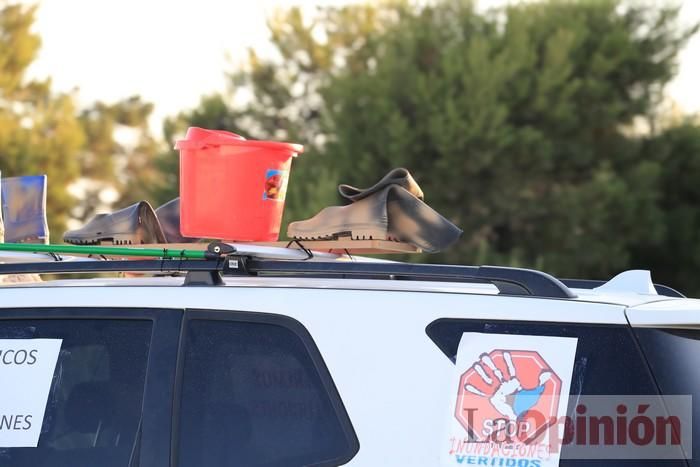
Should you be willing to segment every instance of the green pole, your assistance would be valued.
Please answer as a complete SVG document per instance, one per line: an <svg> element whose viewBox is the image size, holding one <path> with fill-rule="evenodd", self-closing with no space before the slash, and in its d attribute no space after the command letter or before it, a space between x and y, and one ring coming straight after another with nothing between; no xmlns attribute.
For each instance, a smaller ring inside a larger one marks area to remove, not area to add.
<svg viewBox="0 0 700 467"><path fill-rule="evenodd" d="M17 252L40 253L73 254L136 257L180 258L185 259L208 259L213 257L213 254L203 250L172 249L162 248L115 247L97 246L85 246L54 244L34 244L12 243L0 243L0 251L12 251Z"/></svg>

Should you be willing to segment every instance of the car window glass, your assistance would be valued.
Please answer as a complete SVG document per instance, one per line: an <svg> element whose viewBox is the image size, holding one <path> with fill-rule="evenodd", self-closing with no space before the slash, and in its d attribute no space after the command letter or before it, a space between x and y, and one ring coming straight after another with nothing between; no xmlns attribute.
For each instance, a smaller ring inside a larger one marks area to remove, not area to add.
<svg viewBox="0 0 700 467"><path fill-rule="evenodd" d="M297 334L286 327L270 324L216 320L192 320L187 323L179 433L179 467L243 465L247 466L336 465L343 459L348 460L355 450L343 428L328 392L336 390L324 383L306 345Z"/></svg>
<svg viewBox="0 0 700 467"><path fill-rule="evenodd" d="M152 322L143 320L37 319L17 320L0 320L0 339L61 338L62 342L50 389L37 448L0 447L0 464L16 467L35 467L40 466L63 467L101 466L128 467L139 426L148 353L151 336Z"/></svg>
<svg viewBox="0 0 700 467"><path fill-rule="evenodd" d="M681 330L636 328L635 331L643 351L648 360L655 377L661 390L664 395L691 395L693 403L692 416L693 447L692 445L693 458L688 463L693 466L700 466L700 437L695 433L700 433L700 406L696 401L700 400L700 373L697 361L700 354L700 330L695 329Z"/></svg>

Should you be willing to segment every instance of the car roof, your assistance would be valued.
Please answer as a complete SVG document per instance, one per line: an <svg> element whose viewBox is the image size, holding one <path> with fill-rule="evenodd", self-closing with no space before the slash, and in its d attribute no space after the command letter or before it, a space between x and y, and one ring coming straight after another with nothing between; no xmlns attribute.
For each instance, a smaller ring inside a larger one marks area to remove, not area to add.
<svg viewBox="0 0 700 467"><path fill-rule="evenodd" d="M653 284L649 271L634 270L621 273L608 281L574 280L559 279L540 271L511 267L405 263L365 257L250 244L230 244L218 242L208 245L208 253L192 250L117 248L122 254L139 254L153 257L154 252L168 256L143 260L117 258L106 261L93 256L62 256L48 251L53 249L84 253L84 247L52 245L42 246L45 251L33 253L27 251L3 253L0 274L1 288L124 287L166 287L195 286L369 290L495 295L571 300L632 306L685 297L671 288ZM68 279L42 281L37 274L52 273L108 273L108 277ZM185 252L197 255L197 259L183 258ZM114 252L114 248L89 247L103 251ZM127 277L114 277L115 273L124 273ZM15 248L23 245L7 245Z"/></svg>
<svg viewBox="0 0 700 467"><path fill-rule="evenodd" d="M491 284L436 281L339 278L289 277L242 277L224 277L223 287L322 289L419 292L490 295L499 295L497 287ZM77 278L43 281L6 283L0 286L0 291L4 288L53 288L76 287L107 287L111 288L134 287L182 287L186 281L184 275L174 276L125 277L86 278ZM575 296L572 300L584 302L603 303L627 306L633 306L671 300L677 301L682 299L651 293L644 293L621 291L608 292L594 289L571 288ZM523 299L532 298L524 294Z"/></svg>

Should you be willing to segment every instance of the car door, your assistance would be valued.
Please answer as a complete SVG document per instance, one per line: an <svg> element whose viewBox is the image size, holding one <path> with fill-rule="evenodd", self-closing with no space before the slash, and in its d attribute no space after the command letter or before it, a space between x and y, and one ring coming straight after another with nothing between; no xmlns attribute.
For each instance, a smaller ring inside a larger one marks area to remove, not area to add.
<svg viewBox="0 0 700 467"><path fill-rule="evenodd" d="M0 466L25 467L85 467L98 465L108 467L167 466L169 462L169 440L176 355L182 310L90 307L55 307L51 308L4 308L0 310L0 370L3 374L0 407Z"/></svg>
<svg viewBox="0 0 700 467"><path fill-rule="evenodd" d="M337 390L312 337L302 324L295 319L277 314L187 309L185 314L178 366L178 378L172 458L174 467L221 466L329 466L345 464L358 451L357 439Z"/></svg>
<svg viewBox="0 0 700 467"><path fill-rule="evenodd" d="M478 294L363 290L309 290L286 289L282 291L267 291L246 302L261 308L280 310L302 323L309 331L321 352L340 394L359 441L360 449L347 465L360 466L389 465L416 466L440 465L441 456L452 448L446 428L453 422L458 391L454 360L460 340L464 333L572 338L578 342L571 361L573 378L568 396L658 396L658 390L626 320L624 306L575 300L559 300ZM686 464L682 459L632 459L625 461L599 457L600 446L583 442L581 446L563 446L560 466L607 466L614 465L678 467ZM478 465L483 459L465 457L463 463ZM568 409L574 410L578 404L570 401Z"/></svg>

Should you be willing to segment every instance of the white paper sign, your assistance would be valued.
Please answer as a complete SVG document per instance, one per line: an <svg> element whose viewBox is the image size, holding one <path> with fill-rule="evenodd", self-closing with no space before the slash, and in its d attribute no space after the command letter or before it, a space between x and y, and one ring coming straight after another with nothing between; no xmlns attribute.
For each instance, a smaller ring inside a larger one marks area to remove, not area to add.
<svg viewBox="0 0 700 467"><path fill-rule="evenodd" d="M0 339L0 447L37 447L51 384L62 342L62 339Z"/></svg>
<svg viewBox="0 0 700 467"><path fill-rule="evenodd" d="M448 432L441 450L441 466L480 465L511 467L543 467L558 466L564 427L562 422L565 418L577 343L577 338L475 333L464 333L459 343L455 374L450 386Z"/></svg>

